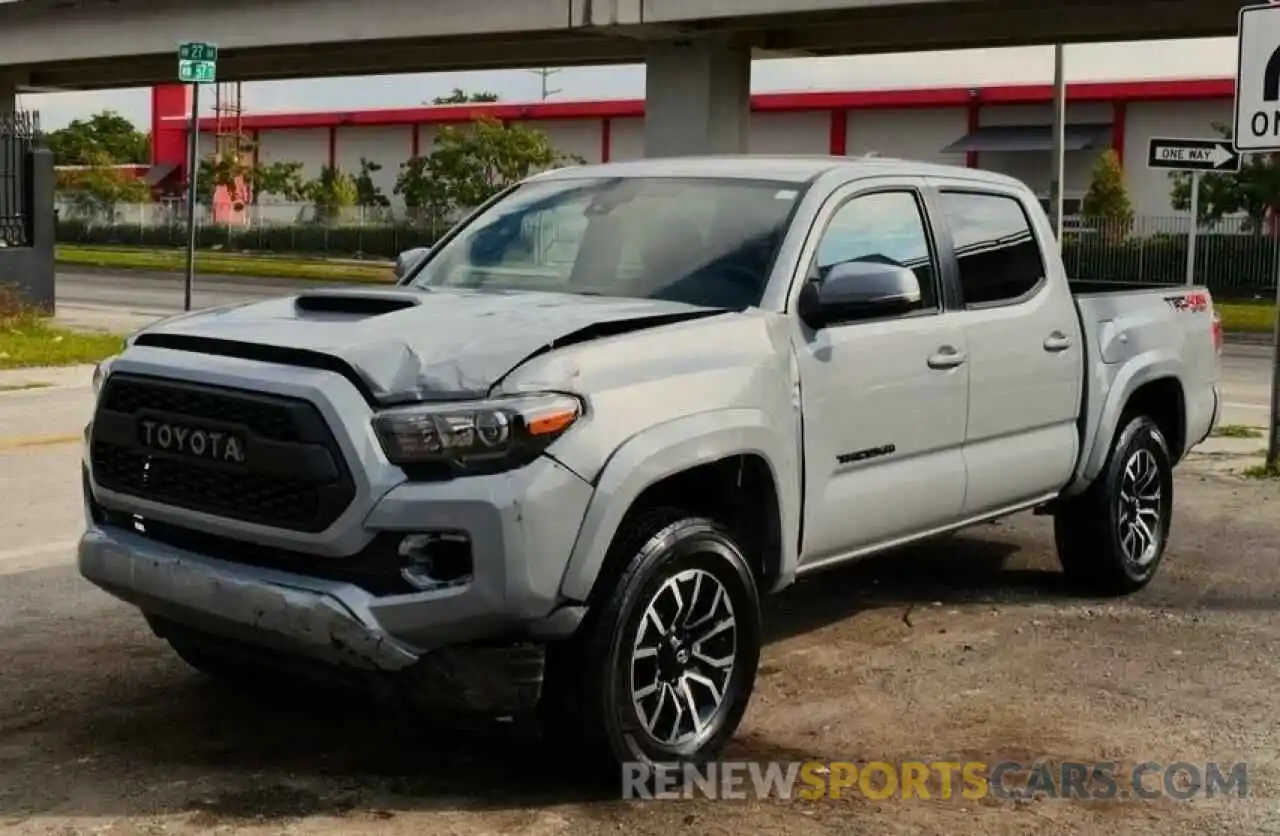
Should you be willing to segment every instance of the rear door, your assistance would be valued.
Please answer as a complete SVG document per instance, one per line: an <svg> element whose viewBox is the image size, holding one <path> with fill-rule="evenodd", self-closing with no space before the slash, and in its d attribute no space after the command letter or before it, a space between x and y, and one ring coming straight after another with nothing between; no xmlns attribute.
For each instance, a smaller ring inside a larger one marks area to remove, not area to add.
<svg viewBox="0 0 1280 836"><path fill-rule="evenodd" d="M887 259L913 269L921 285L921 305L913 312L876 319L833 323L814 332L794 314L798 282L791 295L791 320L803 402L805 481L805 521L801 563L805 568L846 558L865 548L923 532L955 521L961 511L965 487L965 468L962 454L968 387L964 329L957 318L945 313L937 247L929 228L921 179L875 178L851 183L832 194L817 216L800 259L800 279L820 275L833 264L854 259Z"/></svg>
<svg viewBox="0 0 1280 836"><path fill-rule="evenodd" d="M996 184L934 182L943 249L954 258L960 299L955 317L962 325L969 356L969 392L964 450L968 482L963 515L969 517L995 512L1053 494L1069 481L1077 459L1079 441L1077 421L1081 407L1083 351L1079 320L1066 277L1062 274L1054 240L1042 213L1032 213L1024 202L1024 192Z"/></svg>

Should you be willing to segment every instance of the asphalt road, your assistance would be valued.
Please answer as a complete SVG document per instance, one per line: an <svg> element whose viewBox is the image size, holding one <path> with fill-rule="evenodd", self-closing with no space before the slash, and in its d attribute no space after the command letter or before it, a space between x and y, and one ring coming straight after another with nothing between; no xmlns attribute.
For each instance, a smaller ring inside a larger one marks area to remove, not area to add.
<svg viewBox="0 0 1280 836"><path fill-rule="evenodd" d="M56 294L59 319L71 324L125 331L140 327L150 321L182 310L184 297L184 277L176 274L122 274L102 272L59 272L56 281ZM293 292L300 288L314 288L322 284L312 281L296 281L233 277L201 277L197 275L193 285L193 309L265 299Z"/></svg>

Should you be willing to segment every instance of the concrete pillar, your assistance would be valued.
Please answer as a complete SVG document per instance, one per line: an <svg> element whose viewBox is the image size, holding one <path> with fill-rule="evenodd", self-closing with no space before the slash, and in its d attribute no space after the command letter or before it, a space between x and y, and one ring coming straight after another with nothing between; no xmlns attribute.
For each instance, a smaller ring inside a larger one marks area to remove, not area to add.
<svg viewBox="0 0 1280 836"><path fill-rule="evenodd" d="M653 44L646 58L645 157L660 157L747 153L750 107L751 49L712 41L684 41Z"/></svg>

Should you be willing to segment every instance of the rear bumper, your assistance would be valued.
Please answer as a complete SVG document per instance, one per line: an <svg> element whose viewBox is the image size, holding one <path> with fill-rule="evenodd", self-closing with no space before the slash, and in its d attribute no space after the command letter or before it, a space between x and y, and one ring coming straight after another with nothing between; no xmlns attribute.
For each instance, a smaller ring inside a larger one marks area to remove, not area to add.
<svg viewBox="0 0 1280 836"><path fill-rule="evenodd" d="M1223 399L1221 389L1219 385L1215 383L1212 387L1212 409L1210 419L1207 426L1202 434L1190 445L1188 449L1197 446L1207 440L1220 423L1223 406Z"/></svg>

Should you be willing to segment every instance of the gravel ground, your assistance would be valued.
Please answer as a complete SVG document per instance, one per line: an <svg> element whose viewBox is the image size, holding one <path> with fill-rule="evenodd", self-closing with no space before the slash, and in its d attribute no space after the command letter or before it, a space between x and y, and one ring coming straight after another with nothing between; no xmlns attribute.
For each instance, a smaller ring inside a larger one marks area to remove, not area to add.
<svg viewBox="0 0 1280 836"><path fill-rule="evenodd" d="M857 792L826 800L624 801L590 790L555 767L530 730L518 724L470 728L424 717L398 724L357 696L306 691L234 692L213 685L178 662L129 609L82 583L68 565L0 577L0 832L55 834L270 833L487 834L862 833L1280 833L1275 686L1280 669L1279 484L1247 481L1227 473L1220 455L1195 457L1180 469L1172 546L1159 576L1147 590L1118 602L1072 599L1059 582L1048 519L1026 515L812 578L769 603L769 639L756 696L728 757L750 760L1120 762L1120 775L1139 762L1247 762L1249 797L1140 800L871 800Z"/></svg>

